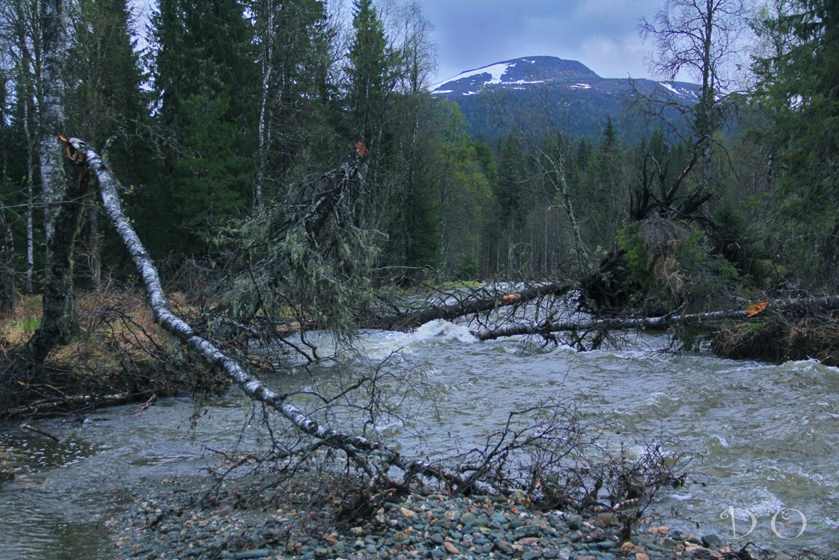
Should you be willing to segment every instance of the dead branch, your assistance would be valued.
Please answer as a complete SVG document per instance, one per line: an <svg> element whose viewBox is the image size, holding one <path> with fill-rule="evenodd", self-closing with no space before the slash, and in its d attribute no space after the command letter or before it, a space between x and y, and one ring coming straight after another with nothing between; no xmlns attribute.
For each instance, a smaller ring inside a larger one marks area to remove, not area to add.
<svg viewBox="0 0 839 560"><path fill-rule="evenodd" d="M496 292L489 291L469 293L465 298L453 297L457 300L453 303L425 306L418 310L397 311L391 315L370 319L363 324L367 328L390 330L406 330L415 328L434 320L446 320L450 321L461 317L489 312L503 307L520 305L547 296L559 297L566 294L574 287L570 284L554 283L526 288L518 292Z"/></svg>
<svg viewBox="0 0 839 560"><path fill-rule="evenodd" d="M56 443L60 443L61 440L57 437L45 431L35 427L28 424L21 424L20 429L31 432L54 441Z"/></svg>
<svg viewBox="0 0 839 560"><path fill-rule="evenodd" d="M538 335L547 336L553 333L564 332L623 330L661 329L680 324L694 324L711 323L726 320L749 320L757 316L751 309L734 309L688 314L672 314L654 317L622 317L581 321L553 322L549 320L536 324L515 325L503 328L472 333L482 341L521 335ZM787 313L792 312L805 313L809 310L819 310L823 311L839 309L839 296L788 299L780 299L769 302L761 311L770 310L774 312Z"/></svg>
<svg viewBox="0 0 839 560"><path fill-rule="evenodd" d="M389 472L393 466L405 472L405 480L413 480L419 475L435 478L461 491L469 489L485 493L499 493L499 489L490 484L462 474L456 470L423 461L411 461L396 451L368 438L340 432L318 422L298 407L288 401L288 396L276 392L265 385L238 362L211 342L196 334L192 327L172 311L156 267L124 212L119 194L119 183L101 157L83 141L75 138L66 140L69 155L89 169L98 179L100 195L106 214L132 259L146 289L147 301L158 324L212 367L219 369L251 399L264 404L273 409L289 422L297 431L331 448L343 451L354 465L368 476L371 484L381 480L393 480ZM351 160L342 166L342 176L350 177L359 172L356 162Z"/></svg>
<svg viewBox="0 0 839 560"><path fill-rule="evenodd" d="M131 402L142 396L128 392L106 395L79 395L38 401L19 407L3 410L0 414L0 418L39 417L53 416L63 411L70 410L77 411L83 407L114 406Z"/></svg>

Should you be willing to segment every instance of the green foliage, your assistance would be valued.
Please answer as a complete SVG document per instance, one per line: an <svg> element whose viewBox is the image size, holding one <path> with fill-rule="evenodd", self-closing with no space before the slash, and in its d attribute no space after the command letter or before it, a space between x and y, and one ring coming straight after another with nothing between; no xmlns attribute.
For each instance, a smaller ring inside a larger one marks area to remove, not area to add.
<svg viewBox="0 0 839 560"><path fill-rule="evenodd" d="M289 199L275 205L242 224L228 240L234 252L245 246L251 249L238 260L242 269L227 297L236 315L250 317L257 315L297 320L302 324L315 323L319 328L331 330L340 337L352 337L359 311L366 309L372 300L371 273L377 258L380 240L377 233L357 227L347 201L353 194L347 190L359 188L357 184L335 184L335 177L327 177L318 183L302 189L314 202ZM329 189L343 188L337 202L330 198Z"/></svg>
<svg viewBox="0 0 839 560"><path fill-rule="evenodd" d="M353 114L355 133L374 149L378 148L378 135L381 129L388 95L396 86L396 75L395 70L398 63L398 53L388 48L383 24L371 0L354 0L354 9L353 28L355 32L349 55L350 64L346 69L349 82L349 105Z"/></svg>
<svg viewBox="0 0 839 560"><path fill-rule="evenodd" d="M714 137L720 145L712 155L716 198L691 204L702 182L694 143L679 143L657 119L607 118L621 113L623 93L542 91L536 96L501 91L450 102L424 91L433 63L418 8L384 19L372 0L355 0L349 46L341 42L327 3L320 0L159 0L148 55L141 58L132 39L128 0L83 0L73 3L71 45L63 68L67 128L100 148L113 137L106 155L125 185L127 209L156 256L200 255L215 258L230 248L218 229L236 230L238 243L257 242L250 258L266 271L258 284L267 291L307 301L300 315L347 328L348 309L365 301L369 279L421 269L418 278L435 269L445 278L571 275L578 266L577 231L590 256L613 255L615 246L623 251L632 288L663 305L708 305L745 284L766 289L796 279L809 286L834 285L839 264L839 158L839 18L835 2L823 0L780 1L781 13L764 13L756 28L769 54L754 61L760 85L754 95L732 96L726 103L739 110L738 129ZM23 114L30 110L29 125L39 122L32 89L36 75L14 53L0 61L0 152L2 203L13 207L25 202L26 154ZM278 203L304 204L312 180L348 157L357 140L365 140L366 183L343 211L347 219L326 247L304 230L279 227L297 212ZM267 214L254 216L252 194L259 172ZM289 306L277 297L267 305L276 311ZM15 237L22 237L24 220L14 219ZM494 140L486 144L469 135L477 131ZM332 310L319 317L316 304Z"/></svg>
<svg viewBox="0 0 839 560"><path fill-rule="evenodd" d="M739 288L741 280L736 267L723 257L715 253L707 235L701 228L682 223L672 223L661 220L652 220L625 225L618 234L618 246L623 252L629 273L629 284L635 287L635 304L650 308L649 312L668 312L682 305L698 311L724 303L729 296Z"/></svg>
<svg viewBox="0 0 839 560"><path fill-rule="evenodd" d="M622 227L619 231L617 237L617 244L619 248L624 254L628 267L632 283L639 286L642 291L647 291L653 283L649 265L650 260L647 251L646 246L643 242L640 235L640 226L636 223L630 223Z"/></svg>
<svg viewBox="0 0 839 560"><path fill-rule="evenodd" d="M170 216L179 233L175 246L181 251L197 253L210 247L215 227L238 214L246 205L253 177L252 167L248 165L255 152L256 95L258 80L250 28L244 17L244 6L238 0L215 0L204 2L193 2L186 0L162 0L153 20L156 43L154 63L156 92L161 102L159 120L173 141L165 149L166 162L158 175L159 187L150 189L155 198L166 201L164 212Z"/></svg>
<svg viewBox="0 0 839 560"><path fill-rule="evenodd" d="M839 219L833 210L839 202L839 65L839 5L833 0L793 0L781 4L776 13L764 12L754 28L769 47L769 55L755 60L754 69L760 80L754 101L771 119L772 123L759 129L761 139L775 159L772 163L778 174L775 204L771 211L778 218L779 226L768 232L779 253L797 266L808 283L836 280L839 261Z"/></svg>
<svg viewBox="0 0 839 560"><path fill-rule="evenodd" d="M285 195L285 186L300 182L308 173L321 173L325 165L332 165L336 157L345 157L345 147L341 143L337 124L342 118L338 101L338 86L330 78L333 41L335 33L330 24L325 3L319 0L293 0L280 2L261 0L248 0L247 4L254 13L254 41L259 52L264 92L259 93L266 96L266 125L276 132L267 137L267 155L265 195L268 199ZM273 17L267 12L273 7Z"/></svg>
<svg viewBox="0 0 839 560"><path fill-rule="evenodd" d="M186 248L195 243L206 242L214 237L219 227L238 215L244 207L249 187L249 159L241 154L236 133L236 124L226 120L225 116L229 109L229 101L223 97L211 98L206 95L201 94L190 96L182 105L180 114L183 134L184 151L175 164L172 194L177 210L180 239Z"/></svg>

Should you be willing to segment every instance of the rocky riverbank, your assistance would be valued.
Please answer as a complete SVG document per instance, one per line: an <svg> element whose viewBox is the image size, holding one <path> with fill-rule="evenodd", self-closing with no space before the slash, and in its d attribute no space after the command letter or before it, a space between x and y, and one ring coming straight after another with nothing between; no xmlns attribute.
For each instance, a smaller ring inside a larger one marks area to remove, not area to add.
<svg viewBox="0 0 839 560"><path fill-rule="evenodd" d="M606 513L587 518L559 511L541 512L516 499L433 495L414 495L381 502L366 519L343 520L337 515L342 500L297 484L268 500L251 493L261 485L236 481L214 489L205 480L183 479L163 481L134 492L131 507L109 520L121 557L144 559L277 559L282 558L358 560L369 559L455 558L464 559L654 560L658 559L715 560L790 559L790 555L761 551L753 546L744 551L725 544L717 534L689 535L663 527L644 527L637 531L631 542L621 542L615 521ZM260 491L270 493L263 485Z"/></svg>

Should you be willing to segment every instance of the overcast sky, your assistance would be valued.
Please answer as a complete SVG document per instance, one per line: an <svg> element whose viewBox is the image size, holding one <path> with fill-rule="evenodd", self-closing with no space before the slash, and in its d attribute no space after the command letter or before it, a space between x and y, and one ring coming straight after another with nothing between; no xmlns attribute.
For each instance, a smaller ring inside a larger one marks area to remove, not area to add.
<svg viewBox="0 0 839 560"><path fill-rule="evenodd" d="M639 21L644 17L651 19L666 0L418 0L427 18L434 26L433 38L437 48L438 68L436 81L447 79L465 70L512 58L537 55L551 55L580 61L603 77L651 77L649 65L653 45L649 39L646 43L639 37Z"/></svg>
<svg viewBox="0 0 839 560"><path fill-rule="evenodd" d="M549 55L578 60L604 77L650 77L649 60L652 53L652 43L641 41L638 30L641 17L652 18L667 0L418 0L426 17L434 26L433 41L436 45L438 68L433 81L439 82L463 71L503 60L525 56ZM152 0L132 0L141 17L148 14L148 5L156 3ZM352 0L332 0L348 7ZM376 0L382 3L394 0Z"/></svg>

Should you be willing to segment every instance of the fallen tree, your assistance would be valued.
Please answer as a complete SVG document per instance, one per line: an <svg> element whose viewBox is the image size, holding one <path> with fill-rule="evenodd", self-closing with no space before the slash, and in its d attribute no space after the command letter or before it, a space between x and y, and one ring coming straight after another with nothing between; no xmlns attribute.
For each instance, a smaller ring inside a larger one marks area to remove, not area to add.
<svg viewBox="0 0 839 560"><path fill-rule="evenodd" d="M119 195L119 183L100 156L82 140L63 138L68 157L91 172L97 179L103 208L126 250L130 255L145 287L147 302L153 312L156 322L209 365L220 370L252 400L270 407L284 418L299 432L313 439L314 443L305 449L310 450L326 447L345 452L348 460L367 475L371 484L387 481L392 484L408 484L420 476L431 477L461 491L471 490L494 494L505 490L480 479L488 470L478 467L471 469L453 469L425 461L407 459L399 451L365 437L340 432L318 422L297 406L290 402L287 395L280 394L269 388L237 361L213 343L197 334L189 324L173 312L163 289L156 266L124 213ZM341 167L338 180L351 181L358 175L359 159L354 159ZM402 471L401 481L393 477L393 468Z"/></svg>
<svg viewBox="0 0 839 560"><path fill-rule="evenodd" d="M492 288L470 291L464 295L455 293L445 294L450 299L455 299L453 303L424 304L418 308L396 309L390 315L370 318L364 322L365 328L389 330L409 330L434 320L445 320L450 321L461 317L489 312L504 307L521 305L549 296L560 297L573 290L573 285L566 283L550 283L526 288L520 291L509 291Z"/></svg>
<svg viewBox="0 0 839 560"><path fill-rule="evenodd" d="M826 311L839 309L839 296L818 297L787 299L779 299L755 305L747 309L736 309L687 314L671 314L653 317L620 317L582 321L564 321L558 322L547 320L533 325L523 324L472 333L482 341L521 335L541 335L545 336L561 332L600 332L612 330L630 330L661 329L676 325L702 324L730 320L748 321L768 312L802 315L814 310Z"/></svg>
<svg viewBox="0 0 839 560"><path fill-rule="evenodd" d="M506 424L486 437L485 443L446 461L411 458L375 437L366 437L368 426L374 426L387 409L378 396L383 388L376 385L381 364L373 376L353 380L332 399L308 390L282 395L268 387L222 347L202 336L174 310L163 290L159 272L122 209L118 181L97 153L79 139L63 139L68 157L90 174L90 184L98 183L103 208L135 266L145 289L145 300L159 326L174 338L175 342L235 384L265 413L266 425L272 444L267 460L275 462L278 476L296 473L299 466L317 459L332 461L336 472L352 479L360 489L358 510L372 514L383 500L429 484L454 494L467 493L506 495L519 494L527 500L537 499L547 507L573 508L580 512L613 511L629 530L659 490L684 479L673 470L679 458L664 458L655 449L633 462L623 456L603 461L600 451L592 455L599 463L590 463L588 454L597 446L598 432L581 423L573 407L561 402L543 403L509 414ZM348 402L347 408L362 416L363 427L337 431L329 426L342 419L337 415L320 413L362 386L371 400L369 409ZM360 162L354 158L330 176L347 183L357 178ZM292 400L299 396L318 398L321 404L307 410ZM284 425L283 442L278 441L268 419L268 413ZM625 485L624 480L638 480L638 485ZM140 410L145 410L153 401L152 397ZM284 491L275 486L275 496ZM60 275L51 280L63 282ZM343 461L334 464L336 455Z"/></svg>

